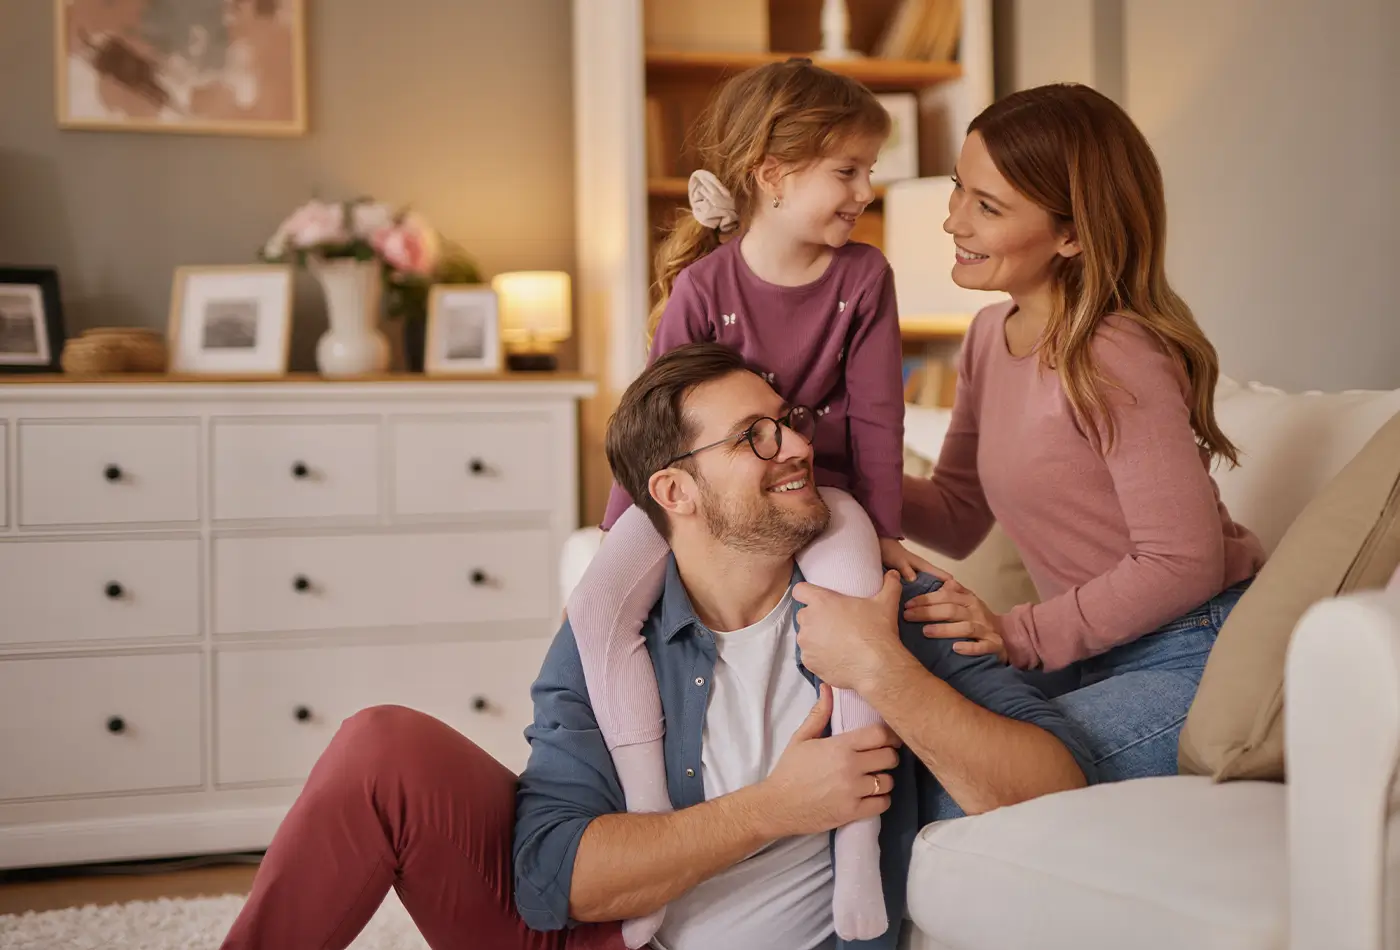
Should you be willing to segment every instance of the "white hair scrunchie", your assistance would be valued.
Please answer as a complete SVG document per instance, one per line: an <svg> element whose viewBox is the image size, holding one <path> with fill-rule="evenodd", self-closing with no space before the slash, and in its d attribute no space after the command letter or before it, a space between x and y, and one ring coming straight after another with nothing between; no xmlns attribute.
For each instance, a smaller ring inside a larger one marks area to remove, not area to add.
<svg viewBox="0 0 1400 950"><path fill-rule="evenodd" d="M692 172L688 185L688 194L691 211L696 220L705 227L717 229L721 232L728 232L739 227L739 216L732 196L728 190L713 173L703 169Z"/></svg>

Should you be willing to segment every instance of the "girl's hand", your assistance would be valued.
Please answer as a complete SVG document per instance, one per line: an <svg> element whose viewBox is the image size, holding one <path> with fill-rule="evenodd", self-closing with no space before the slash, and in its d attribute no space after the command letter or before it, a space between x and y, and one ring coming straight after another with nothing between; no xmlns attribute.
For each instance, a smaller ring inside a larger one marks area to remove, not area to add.
<svg viewBox="0 0 1400 950"><path fill-rule="evenodd" d="M952 580L950 575L910 552L897 540L886 538L879 538L881 559L884 566L897 571L904 580L913 581L920 572L927 573L938 578L946 583Z"/></svg>
<svg viewBox="0 0 1400 950"><path fill-rule="evenodd" d="M954 652L968 656L994 655L1003 663L1008 662L1002 627L1002 617L989 609L981 599L955 581L950 581L938 590L912 598L905 605L903 615L907 621L924 623L924 637L959 640L951 646Z"/></svg>

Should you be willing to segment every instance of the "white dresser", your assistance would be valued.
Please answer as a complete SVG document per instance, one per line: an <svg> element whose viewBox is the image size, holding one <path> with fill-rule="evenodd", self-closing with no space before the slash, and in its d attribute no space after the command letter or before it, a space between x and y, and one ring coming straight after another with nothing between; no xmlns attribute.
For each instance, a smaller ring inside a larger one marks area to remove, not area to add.
<svg viewBox="0 0 1400 950"><path fill-rule="evenodd" d="M345 717L366 706L398 702L447 721L514 770L523 766L532 709L528 690L560 618L557 556L578 519L577 401L593 394L591 382L553 377L496 380L231 383L193 382L0 382L0 868L254 849L266 846L314 761Z"/></svg>

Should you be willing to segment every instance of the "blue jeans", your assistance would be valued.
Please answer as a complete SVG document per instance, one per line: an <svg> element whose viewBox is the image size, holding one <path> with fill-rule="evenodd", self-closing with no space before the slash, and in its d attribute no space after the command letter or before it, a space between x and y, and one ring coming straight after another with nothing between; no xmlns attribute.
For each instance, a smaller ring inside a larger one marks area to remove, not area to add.
<svg viewBox="0 0 1400 950"><path fill-rule="evenodd" d="M1177 774L1178 739L1219 629L1251 581L1247 580L1228 589L1197 608L1138 639L1054 673L1027 672L1023 674L1043 690L1084 733L1095 760L1099 782Z"/></svg>

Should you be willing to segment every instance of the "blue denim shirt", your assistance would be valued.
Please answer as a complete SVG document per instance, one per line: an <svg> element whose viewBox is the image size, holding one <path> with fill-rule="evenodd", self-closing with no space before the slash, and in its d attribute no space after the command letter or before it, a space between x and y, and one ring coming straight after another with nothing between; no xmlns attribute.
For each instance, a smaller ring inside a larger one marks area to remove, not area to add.
<svg viewBox="0 0 1400 950"><path fill-rule="evenodd" d="M574 637L567 621L555 638L531 692L536 716L525 732L532 751L518 786L513 851L516 908L528 926L537 930L557 930L574 924L568 914L573 866L579 843L588 824L598 816L625 811L625 800L608 751L592 711ZM676 810L704 802L700 746L716 653L713 634L699 622L672 558L661 598L641 629L657 675L665 723L664 752L670 798ZM1080 734L1063 714L1014 670L988 657L965 657L952 651L950 641L924 638L920 624L900 620L901 641L928 669L971 700L1001 715L1035 724L1061 739L1092 782L1092 760ZM837 943L844 950L894 950L905 911L906 884L913 839L926 823L963 814L918 759L904 747L896 768L890 808L883 816L880 840L882 876L890 928L882 937L867 941ZM937 589L939 580L925 575L904 585L903 600ZM810 681L817 681L801 664L800 655L793 658Z"/></svg>

